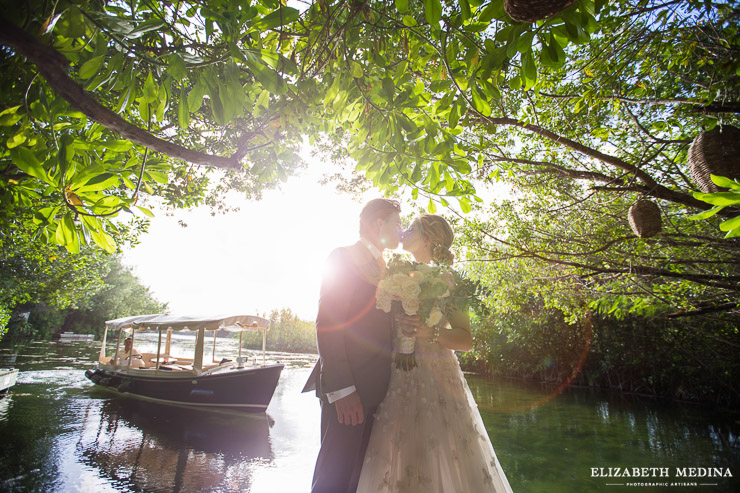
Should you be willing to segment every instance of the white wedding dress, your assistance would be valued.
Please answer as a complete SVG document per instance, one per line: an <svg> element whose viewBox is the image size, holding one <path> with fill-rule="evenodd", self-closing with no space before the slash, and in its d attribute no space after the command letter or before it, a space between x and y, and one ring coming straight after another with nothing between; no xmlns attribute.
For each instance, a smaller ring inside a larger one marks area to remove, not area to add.
<svg viewBox="0 0 740 493"><path fill-rule="evenodd" d="M511 487L497 458L481 417L453 351L420 337L416 342L417 367L409 371L393 368L388 393L377 411L358 487L358 493L417 493L437 492L452 493L511 492Z"/></svg>

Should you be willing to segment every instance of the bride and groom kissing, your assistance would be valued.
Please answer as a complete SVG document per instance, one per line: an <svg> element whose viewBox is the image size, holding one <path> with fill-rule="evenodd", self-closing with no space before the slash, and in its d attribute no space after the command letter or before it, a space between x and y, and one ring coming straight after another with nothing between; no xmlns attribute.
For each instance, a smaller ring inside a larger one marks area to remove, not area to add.
<svg viewBox="0 0 740 493"><path fill-rule="evenodd" d="M319 358L303 391L315 390L321 405L321 445L315 467L312 493L356 492L510 492L511 488L497 458L476 405L454 354L454 350L467 351L473 346L467 312L461 309L446 314L441 323L429 328L419 317L384 311L376 307L376 290L387 269L382 254L385 249L395 250L400 244L421 264L438 263L451 264L453 257L449 250L453 240L453 230L441 216L423 215L415 219L408 230L402 232L399 202L387 199L374 199L366 204L360 214L360 239L356 244L335 249L327 260L327 272L322 282L316 325ZM416 366L409 370L393 366L393 356L401 336L414 339Z"/></svg>

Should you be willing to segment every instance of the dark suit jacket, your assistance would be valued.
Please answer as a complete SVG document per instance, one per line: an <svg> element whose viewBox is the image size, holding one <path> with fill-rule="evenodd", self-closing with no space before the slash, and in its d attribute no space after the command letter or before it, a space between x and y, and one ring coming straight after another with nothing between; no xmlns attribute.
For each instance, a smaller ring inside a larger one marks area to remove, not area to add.
<svg viewBox="0 0 740 493"><path fill-rule="evenodd" d="M378 405L385 396L390 378L392 337L390 315L375 307L375 281L379 276L380 268L369 253L359 250L362 246L336 248L328 258L328 273L322 283L316 326L319 359L303 391L315 390L319 397L332 392L355 385L363 405L372 407Z"/></svg>

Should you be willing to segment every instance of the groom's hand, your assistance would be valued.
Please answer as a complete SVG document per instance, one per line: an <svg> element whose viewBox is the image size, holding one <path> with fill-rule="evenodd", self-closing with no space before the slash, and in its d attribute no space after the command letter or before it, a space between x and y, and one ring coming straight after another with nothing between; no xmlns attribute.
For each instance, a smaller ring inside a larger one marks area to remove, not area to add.
<svg viewBox="0 0 740 493"><path fill-rule="evenodd" d="M364 422L364 415L361 400L357 392L352 393L336 401L335 403L339 423L354 426Z"/></svg>

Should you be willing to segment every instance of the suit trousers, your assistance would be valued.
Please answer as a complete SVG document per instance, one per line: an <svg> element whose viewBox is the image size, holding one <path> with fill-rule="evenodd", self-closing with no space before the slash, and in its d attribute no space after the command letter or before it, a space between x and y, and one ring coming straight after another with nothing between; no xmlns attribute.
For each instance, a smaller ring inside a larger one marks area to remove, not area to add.
<svg viewBox="0 0 740 493"><path fill-rule="evenodd" d="M354 493L357 488L366 450L368 445L375 413L377 406L371 408L363 407L364 417L364 422L355 426L339 423L335 405L321 397L321 446L317 459L313 479L311 493Z"/></svg>

